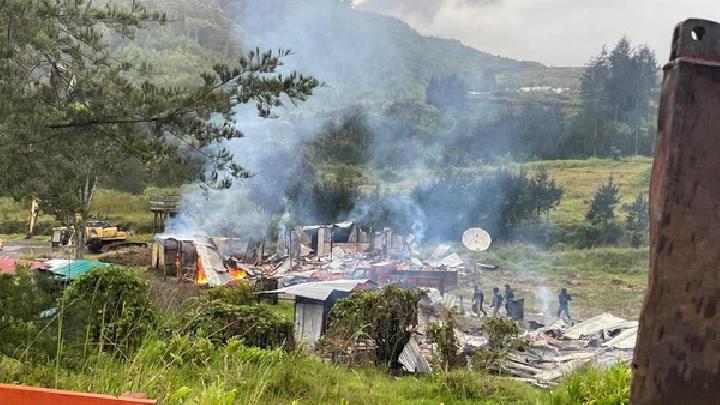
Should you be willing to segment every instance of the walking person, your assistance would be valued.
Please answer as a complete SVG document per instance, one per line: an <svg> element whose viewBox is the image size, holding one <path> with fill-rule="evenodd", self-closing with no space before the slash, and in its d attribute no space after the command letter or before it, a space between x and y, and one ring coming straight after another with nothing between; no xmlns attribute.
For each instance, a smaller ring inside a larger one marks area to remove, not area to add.
<svg viewBox="0 0 720 405"><path fill-rule="evenodd" d="M562 288L559 297L559 302L558 317L564 320L568 323L572 323L572 319L569 313L569 303L572 299L570 294L568 293L566 288Z"/></svg>
<svg viewBox="0 0 720 405"><path fill-rule="evenodd" d="M493 310L493 316L496 317L499 315L500 306L502 305L503 298L498 287L494 287L493 290L493 296L492 300Z"/></svg>
<svg viewBox="0 0 720 405"><path fill-rule="evenodd" d="M509 284L505 284L505 297L504 295L505 302L505 307L508 318L510 315L510 311L509 307L514 299L514 293L512 289Z"/></svg>
<svg viewBox="0 0 720 405"><path fill-rule="evenodd" d="M472 303L473 310L478 316L482 311L483 316L487 317L487 312L483 309L484 301L484 295L481 289L479 289L477 285L474 286L473 301L473 305Z"/></svg>

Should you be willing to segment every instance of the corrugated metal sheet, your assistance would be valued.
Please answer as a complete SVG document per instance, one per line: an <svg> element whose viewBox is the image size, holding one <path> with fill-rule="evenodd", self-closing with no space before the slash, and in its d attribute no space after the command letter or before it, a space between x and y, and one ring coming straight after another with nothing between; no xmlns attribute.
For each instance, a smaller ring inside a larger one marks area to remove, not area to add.
<svg viewBox="0 0 720 405"><path fill-rule="evenodd" d="M14 275L15 273L16 266L19 265L26 267L31 270L45 269L49 267L46 264L41 262L20 260L7 256L0 256L0 273Z"/></svg>
<svg viewBox="0 0 720 405"><path fill-rule="evenodd" d="M401 353L398 360L408 372L417 373L430 373L432 370L429 364L420 351L420 349L414 337L411 337Z"/></svg>
<svg viewBox="0 0 720 405"><path fill-rule="evenodd" d="M633 321L629 321L612 315L608 313L603 313L603 314L593 317L583 322L577 324L572 327L567 329L563 334L571 339L579 339L588 337L598 333L604 330L613 330L618 329L622 330L634 328L637 328L639 322Z"/></svg>
<svg viewBox="0 0 720 405"><path fill-rule="evenodd" d="M85 260L76 260L51 270L56 276L70 280L75 280L77 279L91 270L97 268L105 268L111 266L107 263Z"/></svg>
<svg viewBox="0 0 720 405"><path fill-rule="evenodd" d="M311 282L283 288L271 291L265 292L262 294L271 293L282 293L321 301L325 301L333 291L342 291L349 292L354 290L358 285L367 283L368 279L361 279L359 280L339 280L319 282Z"/></svg>
<svg viewBox="0 0 720 405"><path fill-rule="evenodd" d="M208 245L197 243L195 243L196 250L201 268L204 272L205 280L198 280L198 284L206 284L212 287L223 286L233 281L233 278L223 264L223 259L217 250L213 249Z"/></svg>

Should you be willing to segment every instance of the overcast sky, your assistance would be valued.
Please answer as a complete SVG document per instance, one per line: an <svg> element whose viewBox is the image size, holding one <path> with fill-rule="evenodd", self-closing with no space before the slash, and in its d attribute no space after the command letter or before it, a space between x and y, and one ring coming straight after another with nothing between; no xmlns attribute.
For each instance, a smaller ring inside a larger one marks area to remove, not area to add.
<svg viewBox="0 0 720 405"><path fill-rule="evenodd" d="M538 61L549 65L564 66L579 66L585 64L590 57L598 53L603 44L613 45L626 33L635 44L646 43L655 50L660 63L667 61L674 24L690 17L698 17L711 20L720 20L720 0L355 0L359 7L397 17L407 22L421 33L460 40L467 45L495 54L525 60Z"/></svg>

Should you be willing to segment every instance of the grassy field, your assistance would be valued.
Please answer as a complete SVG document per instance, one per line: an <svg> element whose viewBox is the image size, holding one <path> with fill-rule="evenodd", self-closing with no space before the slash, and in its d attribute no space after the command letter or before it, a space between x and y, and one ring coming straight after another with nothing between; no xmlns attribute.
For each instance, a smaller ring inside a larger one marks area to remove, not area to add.
<svg viewBox="0 0 720 405"><path fill-rule="evenodd" d="M564 187L565 193L559 207L550 214L550 219L558 224L569 225L582 223L593 195L598 186L606 181L612 175L621 188L621 203L631 202L639 192L648 190L650 170L653 160L643 157L638 157L617 161L602 159L576 160L539 161L527 163L527 167L531 170L544 166L559 185ZM129 193L102 189L98 191L91 211L93 217L130 225L139 233L147 233L151 227L153 217L149 211L150 196L180 193L178 189L148 188L143 194L135 195ZM30 208L8 198L0 198L0 234L24 234ZM419 179L426 178L429 174L414 173L410 175L397 174L392 180L384 179L382 173L370 173L368 180L372 182L381 182L382 187L390 190L405 191L412 189ZM55 223L53 216L42 215L39 222L46 228ZM489 167L478 167L481 172Z"/></svg>
<svg viewBox="0 0 720 405"><path fill-rule="evenodd" d="M582 250L548 251L524 245L495 246L479 257L480 261L499 265L499 270L484 271L465 281L459 292L468 298L475 283L482 287L488 303L494 286L502 289L506 283L510 283L519 298L525 298L526 318L542 319L556 316L559 288L566 287L572 295L571 313L575 318L584 319L606 312L631 319L638 319L647 283L648 253L646 249L615 248L601 248Z"/></svg>
<svg viewBox="0 0 720 405"><path fill-rule="evenodd" d="M528 165L531 170L541 166L545 167L558 184L564 187L565 193L557 209L550 213L550 219L559 224L570 225L582 222L595 192L600 185L607 182L609 176L613 176L614 180L620 187L621 204L628 203L634 200L639 192L648 192L652 159L644 157L636 157L619 161L594 159L588 160L569 160L533 162Z"/></svg>
<svg viewBox="0 0 720 405"><path fill-rule="evenodd" d="M107 220L111 222L128 225L137 233L150 233L152 226L152 215L149 209L150 196L174 194L178 194L181 190L175 189L147 188L143 194L134 194L112 190L101 189L97 191L91 211L92 218ZM5 239L10 240L17 236L24 237L26 230L30 207L6 197L0 197L0 234L6 235ZM49 228L57 224L54 217L49 215L40 215L38 222L38 231L36 235L49 235Z"/></svg>

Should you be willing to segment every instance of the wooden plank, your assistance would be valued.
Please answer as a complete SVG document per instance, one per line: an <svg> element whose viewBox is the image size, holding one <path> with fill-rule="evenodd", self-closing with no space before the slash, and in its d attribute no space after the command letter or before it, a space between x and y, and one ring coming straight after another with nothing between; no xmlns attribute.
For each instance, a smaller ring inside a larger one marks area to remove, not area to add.
<svg viewBox="0 0 720 405"><path fill-rule="evenodd" d="M119 397L104 395L83 393L72 391L59 390L8 384L0 384L0 405L25 405L29 404L36 405L127 405L150 404L156 404L156 401L144 398L126 397Z"/></svg>

